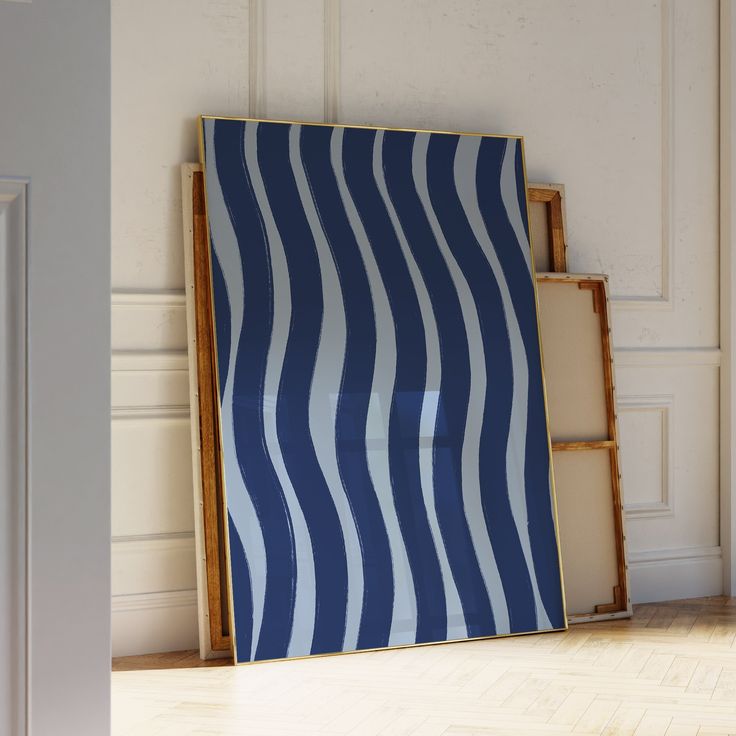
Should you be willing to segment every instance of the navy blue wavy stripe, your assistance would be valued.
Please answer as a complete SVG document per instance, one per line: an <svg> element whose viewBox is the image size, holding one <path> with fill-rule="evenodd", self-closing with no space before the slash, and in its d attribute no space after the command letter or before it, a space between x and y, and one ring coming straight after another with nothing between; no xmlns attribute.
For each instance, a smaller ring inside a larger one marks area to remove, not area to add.
<svg viewBox="0 0 736 736"><path fill-rule="evenodd" d="M342 651L345 631L347 596L347 568L344 540L339 518L317 459L310 432L309 417L310 390L320 336L323 310L322 284L316 247L300 200L289 158L289 125L261 123L258 129L258 162L275 220L283 243L290 276L292 311L277 404L277 430L287 473L295 480L294 485L312 540L315 566L316 614L311 654ZM333 428L325 426L324 431L332 432Z"/></svg>
<svg viewBox="0 0 736 736"><path fill-rule="evenodd" d="M260 216L242 154L244 125L236 121L217 121L215 127L215 146L217 173L238 242L242 265L244 289L244 316L233 377L233 422L237 445L237 458L246 487L253 501L266 544L267 572L263 618L264 622L258 644L259 659L285 656L292 626L295 586L293 535L282 489L266 449L262 411L266 358L271 333L273 312L269 258ZM223 289L223 282L215 280L213 284L214 305L216 321L229 312L227 293ZM218 356L219 381L224 385L223 365L228 364ZM235 607L241 603L235 598ZM238 629L238 638L244 635Z"/></svg>
<svg viewBox="0 0 736 736"><path fill-rule="evenodd" d="M458 138L446 135L434 135L430 141L428 151L428 186L437 217L459 266L467 281L476 305L484 344L487 384L480 444L480 480L485 518L508 605L511 632L530 631L536 628L535 606L532 587L508 498L506 458L511 411L513 380L509 338L503 315L503 305L499 289L491 268L468 223L454 185L453 165Z"/></svg>
<svg viewBox="0 0 736 736"><path fill-rule="evenodd" d="M428 290L438 331L442 369L436 423L434 429L434 494L443 540L462 605L469 636L474 637L496 633L489 599L475 552L463 508L462 485L462 452L470 389L470 369L467 336L458 295L417 193L412 168L413 134L386 133L384 145L384 163L389 191L409 244Z"/></svg>
<svg viewBox="0 0 736 736"><path fill-rule="evenodd" d="M525 348L529 373L529 385L525 471L525 487L530 536L537 580L543 604L554 627L564 626L564 618L558 558L549 551L557 549L549 477L550 469L536 309L533 284L526 260L504 208L497 205L501 200L500 179L501 167L507 143L506 139L486 138L481 142L478 160L478 180L480 209L504 271L517 315ZM517 196L521 202L524 180L517 173ZM526 220L526 205L521 214ZM517 159L515 166L518 173L520 163Z"/></svg>
<svg viewBox="0 0 736 736"><path fill-rule="evenodd" d="M397 344L396 381L389 414L389 461L394 502L414 579L417 604L417 642L437 641L446 638L447 627L445 598L438 557L432 538L421 489L419 463L419 425L426 378L426 349L421 314L406 263L373 175L372 164L375 130L346 129L344 136L344 159L346 179L373 249L392 309Z"/></svg>
<svg viewBox="0 0 736 736"><path fill-rule="evenodd" d="M215 329L217 348L217 364L219 368L219 377L220 401L222 401L223 394L229 368L230 334L231 330L229 302L225 299L220 301L220 309L215 320ZM220 264L212 248L211 253L213 290L220 294L226 294L226 287Z"/></svg>
<svg viewBox="0 0 736 736"><path fill-rule="evenodd" d="M389 640L394 600L392 564L388 537L368 466L366 442L368 409L373 378L376 347L376 327L369 282L359 248L343 205L330 159L330 150L333 128L304 125L301 136L301 152L307 175L321 221L326 233L341 285L346 321L346 347L341 385L336 414L337 456L340 473L357 525L363 557L364 590L358 649L387 646Z"/></svg>
<svg viewBox="0 0 736 736"><path fill-rule="evenodd" d="M530 238L529 225L529 220L527 208L527 194L525 182L526 180L524 168L522 143L520 142L516 145L515 160L515 171L517 186L516 192L523 224L528 242Z"/></svg>
<svg viewBox="0 0 736 736"><path fill-rule="evenodd" d="M228 512L229 547L231 564L231 581L233 593L233 600L237 602L234 607L233 614L235 625L237 648L239 652L238 661L246 661L250 659L253 630L253 605L248 562L239 534Z"/></svg>

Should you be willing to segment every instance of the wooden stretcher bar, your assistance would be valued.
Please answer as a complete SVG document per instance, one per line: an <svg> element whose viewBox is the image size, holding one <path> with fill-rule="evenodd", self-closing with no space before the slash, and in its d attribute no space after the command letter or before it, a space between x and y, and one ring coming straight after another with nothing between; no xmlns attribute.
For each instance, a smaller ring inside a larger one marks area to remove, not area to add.
<svg viewBox="0 0 736 736"><path fill-rule="evenodd" d="M563 184L540 184L532 183L528 185L529 217L534 255L535 271L539 273L544 272L567 272L567 251L565 222L564 189Z"/></svg>

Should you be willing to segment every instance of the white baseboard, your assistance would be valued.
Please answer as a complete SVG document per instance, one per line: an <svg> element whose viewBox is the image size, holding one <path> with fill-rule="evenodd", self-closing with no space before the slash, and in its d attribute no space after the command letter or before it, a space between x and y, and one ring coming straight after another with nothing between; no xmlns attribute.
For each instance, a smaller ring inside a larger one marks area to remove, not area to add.
<svg viewBox="0 0 736 736"><path fill-rule="evenodd" d="M112 657L123 656L198 648L197 605L197 596L195 590L113 596L112 603Z"/></svg>
<svg viewBox="0 0 736 736"><path fill-rule="evenodd" d="M694 547L687 548L645 551L629 553L629 571L632 603L642 603L719 595L723 592L722 565L721 547Z"/></svg>

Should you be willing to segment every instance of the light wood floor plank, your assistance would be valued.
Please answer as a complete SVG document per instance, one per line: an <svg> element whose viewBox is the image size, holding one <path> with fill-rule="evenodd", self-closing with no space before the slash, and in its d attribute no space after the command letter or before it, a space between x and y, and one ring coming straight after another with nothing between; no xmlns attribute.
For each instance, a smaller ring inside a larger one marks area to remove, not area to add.
<svg viewBox="0 0 736 736"><path fill-rule="evenodd" d="M554 734L621 736L717 736L736 733L736 600L722 597L636 606L633 619L578 625L566 632L240 667L224 666L227 662L200 663L194 651L123 658L113 661L113 736L318 736L476 736Z"/></svg>

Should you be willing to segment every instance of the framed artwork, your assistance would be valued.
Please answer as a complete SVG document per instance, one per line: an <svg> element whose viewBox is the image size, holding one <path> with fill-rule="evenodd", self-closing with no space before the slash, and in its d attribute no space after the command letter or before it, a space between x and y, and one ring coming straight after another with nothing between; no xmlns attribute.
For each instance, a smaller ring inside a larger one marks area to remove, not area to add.
<svg viewBox="0 0 736 736"><path fill-rule="evenodd" d="M204 117L200 126L210 253L213 318L232 639L237 663L561 629L566 627L528 218L522 139L513 137Z"/></svg>

